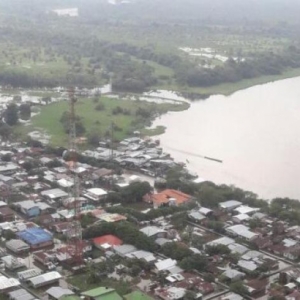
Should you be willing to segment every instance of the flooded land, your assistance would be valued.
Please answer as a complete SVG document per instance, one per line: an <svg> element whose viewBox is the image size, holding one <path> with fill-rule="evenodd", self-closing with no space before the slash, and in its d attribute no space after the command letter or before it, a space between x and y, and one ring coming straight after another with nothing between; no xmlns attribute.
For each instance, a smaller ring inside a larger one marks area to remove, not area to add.
<svg viewBox="0 0 300 300"><path fill-rule="evenodd" d="M193 102L189 110L164 115L155 122L155 126L162 125L167 128L165 134L160 136L161 144L175 159L186 163L190 169L197 172L199 176L217 183L232 184L255 192L264 197L269 198L279 196L287 196L293 198L300 198L299 178L300 174L300 167L298 157L300 150L300 93L299 89L300 77L257 86L237 92L230 96L215 95L204 101ZM223 164L202 158L204 155L222 160Z"/></svg>

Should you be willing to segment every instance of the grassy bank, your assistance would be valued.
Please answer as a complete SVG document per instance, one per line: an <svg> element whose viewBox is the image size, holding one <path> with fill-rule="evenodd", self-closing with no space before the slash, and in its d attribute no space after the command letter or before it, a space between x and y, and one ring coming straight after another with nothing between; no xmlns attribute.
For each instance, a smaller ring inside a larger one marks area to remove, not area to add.
<svg viewBox="0 0 300 300"><path fill-rule="evenodd" d="M251 79L244 80L234 83L226 83L218 85L207 87L194 87L196 88L190 87L184 87L176 85L162 85L155 87L158 89L164 89L176 91L180 92L193 93L212 95L216 94L229 95L237 91L248 88L253 86L267 83L279 80L296 77L300 76L300 68L295 69L291 69L286 71L279 75L273 75L263 76Z"/></svg>
<svg viewBox="0 0 300 300"><path fill-rule="evenodd" d="M151 118L139 115L138 110L142 109L148 112L152 116L162 114L171 111L178 111L186 109L190 106L186 103L172 104L166 103L160 104L150 103L142 101L121 100L101 97L99 102L95 102L91 99L80 99L76 105L76 113L80 118L86 130L84 136L88 137L91 133L96 133L101 136L105 136L110 130L112 122L115 123L114 138L118 140L124 139L134 131L139 130L146 135L152 135L162 133L164 129L162 126L152 130L144 129L151 124ZM26 127L18 128L21 132L24 135L30 131L38 129L42 129L51 135L51 143L54 145L67 145L68 137L60 120L63 113L69 109L67 101L60 101L41 108L41 112L32 118L32 124ZM100 103L102 107L101 110L96 110ZM115 113L116 107L122 112Z"/></svg>

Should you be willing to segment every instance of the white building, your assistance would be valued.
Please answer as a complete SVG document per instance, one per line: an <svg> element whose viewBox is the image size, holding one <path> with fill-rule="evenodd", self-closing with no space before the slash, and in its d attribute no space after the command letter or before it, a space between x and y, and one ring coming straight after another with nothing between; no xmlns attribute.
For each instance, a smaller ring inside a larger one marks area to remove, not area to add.
<svg viewBox="0 0 300 300"><path fill-rule="evenodd" d="M50 284L54 283L58 281L62 278L61 274L55 271L53 271L51 272L45 273L29 279L28 281L31 286L35 288L36 288Z"/></svg>
<svg viewBox="0 0 300 300"><path fill-rule="evenodd" d="M41 274L42 273L41 270L37 269L27 269L29 270L22 271L17 273L18 277L18 279L22 281L26 281L33 277L35 277Z"/></svg>
<svg viewBox="0 0 300 300"><path fill-rule="evenodd" d="M177 261L175 260L173 260L170 258L163 260L156 263L155 262L155 266L157 270L158 271L164 271L174 267L177 265Z"/></svg>
<svg viewBox="0 0 300 300"><path fill-rule="evenodd" d="M223 202L219 203L220 208L221 208L227 211L231 211L238 207L242 205L242 203L238 201L234 200L230 200Z"/></svg>
<svg viewBox="0 0 300 300"><path fill-rule="evenodd" d="M257 208L253 208L245 205L242 205L234 209L234 211L240 214L246 214L250 215L255 213L259 211L261 209Z"/></svg>
<svg viewBox="0 0 300 300"><path fill-rule="evenodd" d="M57 200L62 199L69 196L66 192L60 189L56 188L57 189L52 189L44 191L41 192L41 195L51 200Z"/></svg>
<svg viewBox="0 0 300 300"><path fill-rule="evenodd" d="M228 245L233 244L236 242L232 239L227 237L221 237L221 238L214 240L205 244L205 247L210 246L214 246L219 245L230 246Z"/></svg>
<svg viewBox="0 0 300 300"><path fill-rule="evenodd" d="M83 196L93 201L99 201L105 198L106 198L107 194L108 193L104 190L100 188L92 188L90 189L89 189L84 192L83 191Z"/></svg>
<svg viewBox="0 0 300 300"><path fill-rule="evenodd" d="M17 279L13 278L8 278L4 276L0 276L0 294L2 294L11 289L20 285L20 283Z"/></svg>
<svg viewBox="0 0 300 300"><path fill-rule="evenodd" d="M227 233L232 234L230 235L235 236L246 239L247 241L251 241L255 239L255 238L259 236L258 234L251 231L249 229L247 226L241 225L240 224L238 225L231 226L226 228Z"/></svg>

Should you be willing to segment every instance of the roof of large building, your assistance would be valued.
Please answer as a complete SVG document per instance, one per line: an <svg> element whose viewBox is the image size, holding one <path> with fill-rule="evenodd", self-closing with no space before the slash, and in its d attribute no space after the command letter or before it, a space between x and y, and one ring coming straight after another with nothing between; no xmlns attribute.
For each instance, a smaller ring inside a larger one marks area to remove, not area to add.
<svg viewBox="0 0 300 300"><path fill-rule="evenodd" d="M214 240L205 244L208 246L223 245L227 246L236 242L232 239L227 237L221 237L221 238Z"/></svg>
<svg viewBox="0 0 300 300"><path fill-rule="evenodd" d="M237 264L240 267L245 270L250 271L255 271L258 267L253 261L239 260Z"/></svg>
<svg viewBox="0 0 300 300"><path fill-rule="evenodd" d="M32 200L27 200L19 202L18 201L17 206L18 206L24 209L28 210L39 206Z"/></svg>
<svg viewBox="0 0 300 300"><path fill-rule="evenodd" d="M140 232L141 232L148 236L149 237L153 236L159 233L166 233L166 231L156 226L148 226L146 227L145 227L141 229L140 228Z"/></svg>
<svg viewBox="0 0 300 300"><path fill-rule="evenodd" d="M108 245L112 246L118 246L122 244L123 242L122 240L117 237L113 235L105 235L93 239L93 243L96 245L110 244Z"/></svg>
<svg viewBox="0 0 300 300"><path fill-rule="evenodd" d="M163 260L156 263L155 262L155 266L158 270L159 271L166 270L176 266L177 265L177 261L175 260L173 260L170 258Z"/></svg>
<svg viewBox="0 0 300 300"><path fill-rule="evenodd" d="M17 239L12 239L6 242L6 247L10 250L18 252L17 251L29 250L29 248L28 243L27 245L24 241Z"/></svg>
<svg viewBox="0 0 300 300"><path fill-rule="evenodd" d="M242 205L242 203L238 201L234 200L227 200L229 201L222 202L219 204L221 208L228 209L237 207L241 205Z"/></svg>
<svg viewBox="0 0 300 300"><path fill-rule="evenodd" d="M43 229L42 228L38 228L34 227L36 228L30 228L25 230L18 233L17 234L19 237L27 243L31 245L34 245L50 241L52 240L52 235Z"/></svg>
<svg viewBox="0 0 300 300"><path fill-rule="evenodd" d="M256 212L260 210L259 208L254 208L244 205L242 205L238 207L233 210L237 212L240 214L247 214Z"/></svg>
<svg viewBox="0 0 300 300"><path fill-rule="evenodd" d="M5 290L10 288L15 287L20 285L20 283L17 279L13 278L8 278L4 276L0 276L0 291Z"/></svg>
<svg viewBox="0 0 300 300"><path fill-rule="evenodd" d="M234 253L236 253L242 255L248 251L249 250L246 246L236 243L228 245L228 248Z"/></svg>
<svg viewBox="0 0 300 300"><path fill-rule="evenodd" d="M237 277L244 277L245 275L245 273L239 271L234 269L228 269L221 275L223 275L230 279L233 279Z"/></svg>
<svg viewBox="0 0 300 300"><path fill-rule="evenodd" d="M90 298L105 300L122 300L122 298L117 294L115 290L107 287L99 287L97 288L83 292L82 295L92 297Z"/></svg>
<svg viewBox="0 0 300 300"><path fill-rule="evenodd" d="M68 195L69 194L60 189L56 188L57 189L52 189L44 191L41 192L41 195L46 196L52 199L60 198L63 197L67 197Z"/></svg>
<svg viewBox="0 0 300 300"><path fill-rule="evenodd" d="M226 230L227 231L231 232L235 234L245 238L248 239L252 239L254 237L258 236L258 234L251 231L250 230L247 226L241 225L232 225L234 226L227 227Z"/></svg>
<svg viewBox="0 0 300 300"><path fill-rule="evenodd" d="M27 291L24 289L19 289L8 293L10 299L13 300L30 300L35 299L35 297Z"/></svg>
<svg viewBox="0 0 300 300"><path fill-rule="evenodd" d="M100 188L92 188L87 190L88 192L97 196L102 196L107 194L108 193L104 190Z"/></svg>
<svg viewBox="0 0 300 300"><path fill-rule="evenodd" d="M53 272L50 272L43 274L37 276L29 279L29 280L34 286L41 285L39 284L50 282L54 280L58 280L62 277L61 274L55 271L51 271Z"/></svg>
<svg viewBox="0 0 300 300"><path fill-rule="evenodd" d="M125 295L124 294L124 298L127 300L153 300L153 298L139 291L135 291L129 294Z"/></svg>
<svg viewBox="0 0 300 300"><path fill-rule="evenodd" d="M234 218L240 221L245 221L250 219L250 216L246 214L237 214L239 215L235 215Z"/></svg>
<svg viewBox="0 0 300 300"><path fill-rule="evenodd" d="M159 204L169 203L170 199L174 199L176 200L176 204L179 205L184 203L190 200L191 196L180 191L172 189L167 189L159 193L152 195L152 199L154 203Z"/></svg>
<svg viewBox="0 0 300 300"><path fill-rule="evenodd" d="M126 257L131 258L143 259L147 261L147 262L151 262L156 261L156 257L150 252L142 250L140 250L126 254Z"/></svg>
<svg viewBox="0 0 300 300"><path fill-rule="evenodd" d="M116 252L120 255L125 255L129 253L133 252L137 250L133 245L125 244L124 245L116 246L114 246L114 248L115 252Z"/></svg>
<svg viewBox="0 0 300 300"><path fill-rule="evenodd" d="M19 279L22 280L26 280L33 277L40 275L42 272L38 269L27 269L29 270L22 271L17 273Z"/></svg>
<svg viewBox="0 0 300 300"><path fill-rule="evenodd" d="M197 211L193 211L189 213L189 217L190 217L195 220L197 221L201 221L207 218L206 217L206 216L201 213Z"/></svg>
<svg viewBox="0 0 300 300"><path fill-rule="evenodd" d="M9 171L16 170L20 167L19 166L13 163L8 163L4 164L1 164L0 167L0 172L4 172Z"/></svg>

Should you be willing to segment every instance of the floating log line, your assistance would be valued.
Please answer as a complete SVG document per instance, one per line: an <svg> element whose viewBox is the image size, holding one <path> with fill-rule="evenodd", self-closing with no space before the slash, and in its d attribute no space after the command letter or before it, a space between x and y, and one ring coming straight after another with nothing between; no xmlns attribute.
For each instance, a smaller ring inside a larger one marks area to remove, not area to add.
<svg viewBox="0 0 300 300"><path fill-rule="evenodd" d="M202 158L208 160L220 163L223 163L223 160L202 155L189 152L176 149L169 147L167 147L171 150L179 152L185 154L190 155L196 157ZM188 158L186 161L189 163Z"/></svg>

